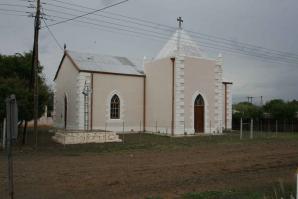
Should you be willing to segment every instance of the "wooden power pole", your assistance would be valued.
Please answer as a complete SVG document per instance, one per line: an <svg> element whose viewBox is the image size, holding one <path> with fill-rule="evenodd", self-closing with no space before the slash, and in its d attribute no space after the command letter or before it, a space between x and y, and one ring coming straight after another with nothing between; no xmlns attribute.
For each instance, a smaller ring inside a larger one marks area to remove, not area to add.
<svg viewBox="0 0 298 199"><path fill-rule="evenodd" d="M34 111L33 115L34 119L34 134L36 139L35 142L35 146L37 149L38 137L38 131L37 127L38 117L38 70L39 66L38 55L38 42L39 38L40 22L40 0L37 0L36 11L34 29L34 36L33 55L33 85L34 91L33 89L34 96L34 100L33 98L34 104Z"/></svg>

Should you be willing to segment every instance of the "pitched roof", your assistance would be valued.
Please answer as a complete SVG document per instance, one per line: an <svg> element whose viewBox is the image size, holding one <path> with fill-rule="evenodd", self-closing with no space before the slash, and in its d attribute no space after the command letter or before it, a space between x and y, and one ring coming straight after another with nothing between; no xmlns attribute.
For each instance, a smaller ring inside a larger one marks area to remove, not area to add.
<svg viewBox="0 0 298 199"><path fill-rule="evenodd" d="M138 75L142 76L144 75L142 62L139 60L133 59L129 59L125 57L114 56L106 55L102 55L90 53L84 53L73 51L66 51L66 52L76 64L79 70L83 71L98 72L114 73L119 74Z"/></svg>
<svg viewBox="0 0 298 199"><path fill-rule="evenodd" d="M164 46L155 58L155 59L159 59L169 57L177 56L177 55L193 57L204 57L203 53L201 50L188 34L183 30L182 29L178 29L172 36Z"/></svg>

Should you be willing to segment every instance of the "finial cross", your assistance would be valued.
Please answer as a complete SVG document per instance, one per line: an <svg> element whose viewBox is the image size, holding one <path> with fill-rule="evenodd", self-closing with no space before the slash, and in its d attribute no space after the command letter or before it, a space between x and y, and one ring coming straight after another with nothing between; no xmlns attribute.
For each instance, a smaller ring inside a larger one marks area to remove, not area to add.
<svg viewBox="0 0 298 199"><path fill-rule="evenodd" d="M182 29L182 25L183 21L182 17L178 17L177 20L179 23L179 28Z"/></svg>

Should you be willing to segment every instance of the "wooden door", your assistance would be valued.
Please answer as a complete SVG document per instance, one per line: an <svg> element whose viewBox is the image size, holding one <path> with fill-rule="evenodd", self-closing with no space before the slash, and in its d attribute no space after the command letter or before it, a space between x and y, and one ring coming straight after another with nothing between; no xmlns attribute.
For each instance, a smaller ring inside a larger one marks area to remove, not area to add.
<svg viewBox="0 0 298 199"><path fill-rule="evenodd" d="M200 95L196 98L194 106L194 128L196 133L203 133L204 131L204 101L201 95Z"/></svg>

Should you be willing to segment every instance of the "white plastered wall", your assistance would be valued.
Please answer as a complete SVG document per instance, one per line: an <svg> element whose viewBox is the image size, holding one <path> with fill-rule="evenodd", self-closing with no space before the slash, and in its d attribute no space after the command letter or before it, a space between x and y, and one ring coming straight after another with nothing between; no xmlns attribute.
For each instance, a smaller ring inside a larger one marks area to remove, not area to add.
<svg viewBox="0 0 298 199"><path fill-rule="evenodd" d="M102 130L122 132L123 130L123 124L124 126L124 131L138 131L143 130L143 89L144 77L140 76L132 76L120 75L104 74L94 73L93 80L93 130ZM120 99L120 119L110 119L110 100L114 94L117 94Z"/></svg>
<svg viewBox="0 0 298 199"><path fill-rule="evenodd" d="M59 128L64 128L64 98L66 95L67 99L67 129L78 129L77 118L77 79L79 72L72 63L66 55L60 67L59 74L55 80L54 97L54 127Z"/></svg>
<svg viewBox="0 0 298 199"><path fill-rule="evenodd" d="M167 134L171 134L172 106L172 62L170 58L166 58L150 62L145 64L146 84L146 130L152 132L157 132Z"/></svg>

